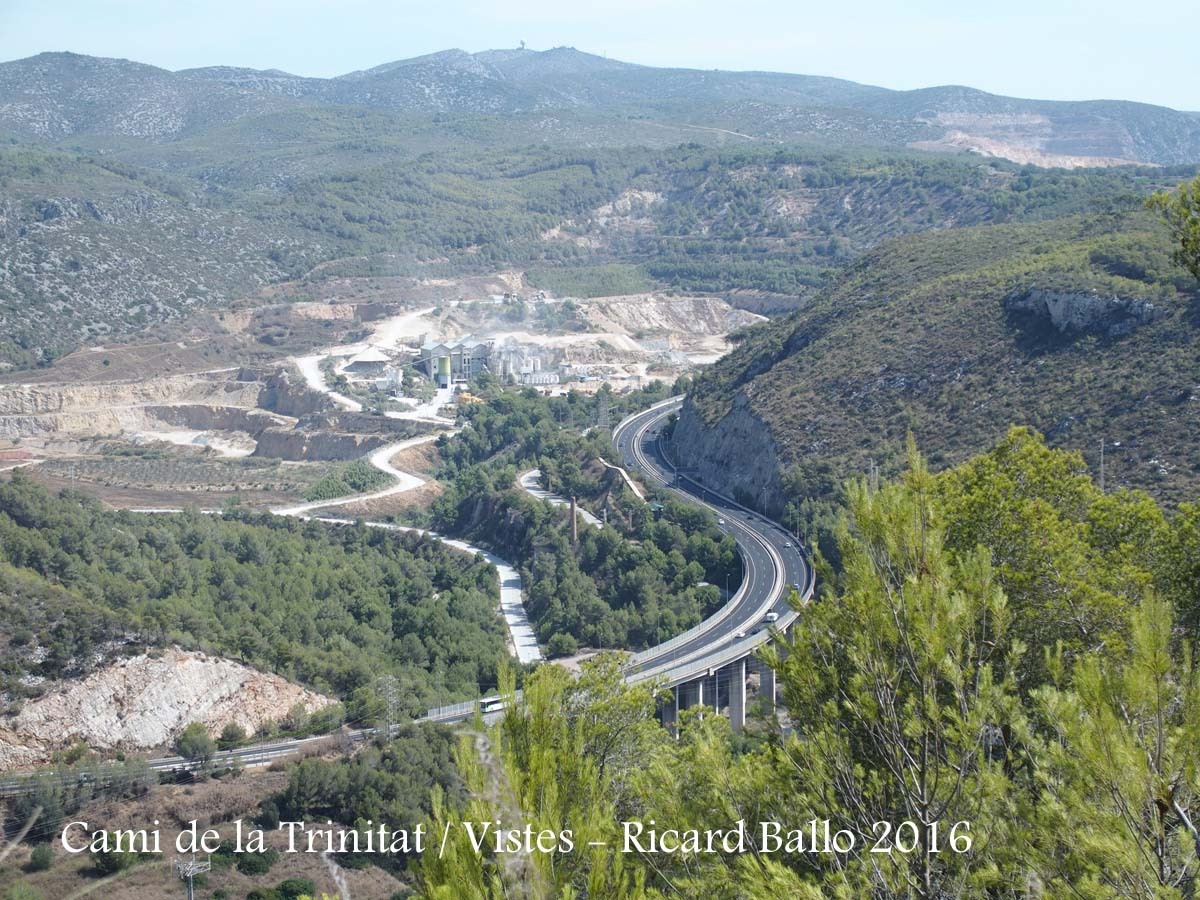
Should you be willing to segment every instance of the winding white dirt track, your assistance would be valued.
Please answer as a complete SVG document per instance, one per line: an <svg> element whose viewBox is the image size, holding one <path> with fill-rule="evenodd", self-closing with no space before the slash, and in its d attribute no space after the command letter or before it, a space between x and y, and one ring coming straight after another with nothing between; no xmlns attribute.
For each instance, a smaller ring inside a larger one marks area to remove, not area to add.
<svg viewBox="0 0 1200 900"><path fill-rule="evenodd" d="M347 503L375 500L412 490L426 483L422 478L395 468L390 461L397 453L409 448L436 441L441 433L434 433L386 445L370 453L368 459L373 466L393 478L395 482L382 490L364 494L357 494L285 507L273 508L271 512L278 515L303 515L319 509L343 505Z"/></svg>
<svg viewBox="0 0 1200 900"><path fill-rule="evenodd" d="M508 562L482 548L430 532L423 532L461 551L481 555L496 568L500 583L500 609L509 632L511 650L521 663L537 662L543 659L536 635L523 606L523 588L520 573ZM371 452L367 458L372 465L394 479L394 483L379 491L271 509L274 514L312 518L339 524L348 520L312 516L313 511L340 506L354 502L375 500L412 490L426 483L424 479L395 468L390 461L399 451L434 441L442 434L455 434L458 430L447 430L387 445ZM338 407L353 411L361 411L361 404L331 389L326 382L320 364L326 357L346 355L348 347L337 347L314 356L296 358L295 362L310 388L324 394ZM419 408L412 413L391 413L388 417L430 421L444 425L454 424L451 420L436 416L431 408ZM422 530L378 522L366 522L366 526L400 530ZM440 391L433 403L445 402L447 398Z"/></svg>

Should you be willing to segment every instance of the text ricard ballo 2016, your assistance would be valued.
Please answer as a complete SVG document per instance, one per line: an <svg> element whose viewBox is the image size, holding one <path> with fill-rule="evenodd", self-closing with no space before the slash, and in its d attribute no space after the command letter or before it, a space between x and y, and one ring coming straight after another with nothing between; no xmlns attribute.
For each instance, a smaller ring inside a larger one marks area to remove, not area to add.
<svg viewBox="0 0 1200 900"><path fill-rule="evenodd" d="M183 854L261 853L270 848L287 853L385 854L421 855L434 846L441 857L457 831L480 854L568 854L580 847L614 847L625 854L693 856L702 854L775 853L790 854L923 853L967 853L973 842L969 821L922 824L914 821L874 822L866 832L840 827L829 819L813 818L794 825L770 820L750 824L742 820L720 829L683 829L663 827L653 820L620 822L620 832L611 839L582 839L569 829L534 830L531 826L509 827L500 820L446 822L433 834L424 823L404 830L370 822L358 829L299 821L282 821L276 829L263 829L238 820L222 828L200 828L194 820L165 841L156 819L148 829L93 830L85 820L67 823L60 835L61 846L70 854L87 852L159 854L167 847Z"/></svg>

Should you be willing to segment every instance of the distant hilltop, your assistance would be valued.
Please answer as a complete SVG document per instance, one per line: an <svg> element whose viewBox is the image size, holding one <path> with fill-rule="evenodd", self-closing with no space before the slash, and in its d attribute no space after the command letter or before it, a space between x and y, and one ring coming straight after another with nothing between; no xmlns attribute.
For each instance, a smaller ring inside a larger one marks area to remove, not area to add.
<svg viewBox="0 0 1200 900"><path fill-rule="evenodd" d="M275 70L211 67L173 72L140 63L57 52L0 64L0 134L48 142L94 136L166 143L245 119L312 107L368 108L399 117L545 115L553 118L555 140L607 144L637 142L639 133L630 122L652 129L657 124L745 141L822 142L836 147L868 145L971 152L1042 166L1183 165L1200 162L1200 113L1116 100L1069 102L1010 98L956 85L897 91L831 78L794 74L658 68L622 62L564 47L541 51L521 48L470 53L455 49L397 61L327 79L302 77Z"/></svg>

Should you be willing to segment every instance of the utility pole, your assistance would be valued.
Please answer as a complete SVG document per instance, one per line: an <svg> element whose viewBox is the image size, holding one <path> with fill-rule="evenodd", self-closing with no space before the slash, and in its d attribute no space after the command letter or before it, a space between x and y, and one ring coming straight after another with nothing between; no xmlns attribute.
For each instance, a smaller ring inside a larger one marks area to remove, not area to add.
<svg viewBox="0 0 1200 900"><path fill-rule="evenodd" d="M1100 489L1103 495L1105 491L1105 440L1102 438L1100 442Z"/></svg>
<svg viewBox="0 0 1200 900"><path fill-rule="evenodd" d="M393 728L398 722L399 692L397 680L394 676L388 675L380 678L377 683L377 691L385 705L383 733L386 741L393 737Z"/></svg>
<svg viewBox="0 0 1200 900"><path fill-rule="evenodd" d="M184 861L176 861L175 866L181 880L186 882L188 900L194 900L194 875L210 872L211 868L211 861L207 860L203 862L197 861L193 855L192 859Z"/></svg>
<svg viewBox="0 0 1200 900"><path fill-rule="evenodd" d="M570 501L570 513L571 517L570 530L572 547L578 544L578 531L577 522L578 518L577 499L573 494Z"/></svg>

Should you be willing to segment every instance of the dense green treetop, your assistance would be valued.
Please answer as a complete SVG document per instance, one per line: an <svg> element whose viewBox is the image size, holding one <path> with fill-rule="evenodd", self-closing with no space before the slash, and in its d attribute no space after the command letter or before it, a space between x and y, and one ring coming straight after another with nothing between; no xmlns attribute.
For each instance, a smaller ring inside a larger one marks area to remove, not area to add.
<svg viewBox="0 0 1200 900"><path fill-rule="evenodd" d="M235 657L347 699L385 673L399 677L404 710L417 712L430 703L472 696L495 683L497 663L505 656L505 633L496 613L497 581L492 567L420 536L359 527L334 527L282 517L244 513L152 515L110 512L80 494L51 495L18 471L0 485L0 578L5 579L5 634L10 646L43 647L46 653L5 653L3 665L12 685L26 672L53 678L78 673L90 666L93 653L111 641L133 648L175 643Z"/></svg>

